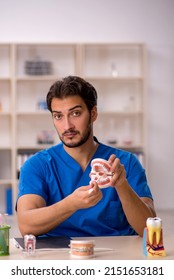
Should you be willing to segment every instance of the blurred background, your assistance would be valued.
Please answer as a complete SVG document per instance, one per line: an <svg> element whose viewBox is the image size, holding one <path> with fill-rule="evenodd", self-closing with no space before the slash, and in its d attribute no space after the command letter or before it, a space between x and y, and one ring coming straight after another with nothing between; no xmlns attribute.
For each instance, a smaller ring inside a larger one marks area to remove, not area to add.
<svg viewBox="0 0 174 280"><path fill-rule="evenodd" d="M42 44L50 44L49 51L54 44L61 46L63 50L65 61L62 61L62 68L66 65L72 70L72 64L68 59L71 53L78 50L79 45L87 44L96 45L96 54L101 44L115 45L121 43L123 47L141 43L146 46L147 56L143 58L146 65L145 82L145 87L144 91L146 104L145 110L146 118L146 162L148 179L155 201L156 209L174 209L173 197L174 193L173 187L174 177L173 167L174 153L173 145L174 141L173 109L174 101L174 38L173 34L174 18L174 0L100 0L96 1L88 0L8 0L4 1L0 0L0 112L0 212L8 211L13 213L14 203L11 210L11 199L15 202L17 181L13 182L16 176L15 166L20 165L21 157L30 156L36 149L28 149L28 144L24 143L25 130L30 129L25 121L28 117L27 106L34 106L32 102L35 90L41 92L45 97L54 75L51 79L45 78L50 74L51 68L50 61L42 61L39 74L31 71L36 71L36 67L31 65L34 56L34 63L39 63L44 56L45 49L42 57L38 57L37 48L31 48L32 55L27 56L30 49L24 45L40 45L42 50ZM45 124L37 136L37 144L53 144L54 133L49 116L42 111ZM21 60L25 68L25 74L32 75L46 75L39 79L39 89L34 85L25 93L22 86L23 83L30 85L33 79L25 79L20 76ZM29 113L32 120L33 130L37 130L37 115ZM37 109L45 110L43 101L38 94L37 99ZM112 71L116 71L113 75L117 75L117 65L112 65ZM108 105L112 107L115 101L113 95ZM21 133L20 142L16 143L17 133ZM7 102L11 112L4 112L2 107L8 108ZM16 118L16 108L13 107L14 103L19 110L18 116ZM9 56L12 67L6 65ZM9 70L10 78L4 77ZM19 129L15 131L19 121ZM9 132L10 136L3 136ZM89 49L88 54L94 50ZM110 122L108 127L114 125ZM16 78L16 73L21 77ZM91 65L91 71L95 70ZM18 91L20 95L14 95ZM82 47L82 58L84 49ZM9 141L9 145L4 144ZM17 69L14 74L15 66Z"/></svg>

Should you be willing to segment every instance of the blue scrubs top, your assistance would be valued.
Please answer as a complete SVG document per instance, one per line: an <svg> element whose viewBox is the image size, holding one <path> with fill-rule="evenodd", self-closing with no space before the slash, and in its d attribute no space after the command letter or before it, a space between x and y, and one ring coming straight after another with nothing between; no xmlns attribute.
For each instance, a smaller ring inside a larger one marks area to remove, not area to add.
<svg viewBox="0 0 174 280"><path fill-rule="evenodd" d="M46 201L46 205L49 206L61 200L73 192L78 187L89 185L90 179L89 174L91 170L90 162L84 172L80 165L65 151L62 142L60 144L39 152L27 160L21 169L20 177L18 198L26 194L36 194L42 197ZM101 189L103 193L103 198L95 206L85 209L81 209L77 211L70 217L48 233L48 235L57 236L66 235L70 237L87 236L106 236L129 235L135 235L136 233L129 224L123 211L121 203L116 190L112 187ZM102 158L107 160L111 154L115 154L120 160L122 164L124 164L127 175L127 180L135 192L141 197L147 197L152 198L152 195L148 186L146 178L145 171L135 155L129 152L118 149L99 143L99 145L92 159L97 158Z"/></svg>

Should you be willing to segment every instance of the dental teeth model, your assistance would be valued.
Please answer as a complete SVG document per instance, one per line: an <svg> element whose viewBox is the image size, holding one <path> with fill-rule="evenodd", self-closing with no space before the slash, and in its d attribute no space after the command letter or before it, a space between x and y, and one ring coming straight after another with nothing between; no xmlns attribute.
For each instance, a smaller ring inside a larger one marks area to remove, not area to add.
<svg viewBox="0 0 174 280"><path fill-rule="evenodd" d="M108 161L105 160L100 158L97 158L93 160L92 159L91 166L92 167L90 175L91 181L95 181L97 182L99 187L102 188L108 187L110 184L110 183L112 176L111 167L108 162Z"/></svg>
<svg viewBox="0 0 174 280"><path fill-rule="evenodd" d="M162 224L162 220L158 217L154 217L156 218L148 218L146 222L146 228L144 229L143 242L143 251L145 256L166 256L166 253L164 249L163 242Z"/></svg>

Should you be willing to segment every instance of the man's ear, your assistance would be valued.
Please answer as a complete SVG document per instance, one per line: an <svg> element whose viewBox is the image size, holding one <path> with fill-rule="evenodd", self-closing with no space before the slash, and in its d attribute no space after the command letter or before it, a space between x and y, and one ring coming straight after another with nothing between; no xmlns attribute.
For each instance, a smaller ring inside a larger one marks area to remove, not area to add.
<svg viewBox="0 0 174 280"><path fill-rule="evenodd" d="M91 111L91 121L94 122L97 118L98 115L97 106L94 106Z"/></svg>

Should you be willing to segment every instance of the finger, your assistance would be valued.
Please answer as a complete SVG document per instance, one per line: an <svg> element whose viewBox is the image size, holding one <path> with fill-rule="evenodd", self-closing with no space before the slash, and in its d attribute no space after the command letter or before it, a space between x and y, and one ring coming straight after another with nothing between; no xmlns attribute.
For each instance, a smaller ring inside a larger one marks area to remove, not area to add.
<svg viewBox="0 0 174 280"><path fill-rule="evenodd" d="M94 188L90 188L88 191L89 195L90 194L94 191Z"/></svg>
<svg viewBox="0 0 174 280"><path fill-rule="evenodd" d="M96 181L91 181L90 184L91 188L98 187L98 185Z"/></svg>
<svg viewBox="0 0 174 280"><path fill-rule="evenodd" d="M95 193L98 191L96 190L100 190L99 189L98 185L96 181L91 181L90 184L91 187L88 191L89 195L91 193Z"/></svg>
<svg viewBox="0 0 174 280"><path fill-rule="evenodd" d="M113 154L109 157L108 161L110 165L112 165L114 161L116 158L117 157Z"/></svg>
<svg viewBox="0 0 174 280"><path fill-rule="evenodd" d="M115 175L116 173L117 177L118 179L120 175L124 172L125 172L125 170L124 165L120 164L118 166L117 164L114 174Z"/></svg>
<svg viewBox="0 0 174 280"><path fill-rule="evenodd" d="M94 194L92 193L89 198L91 203L94 205L96 204L102 199L103 195L100 189L98 192Z"/></svg>
<svg viewBox="0 0 174 280"><path fill-rule="evenodd" d="M111 180L111 185L114 186L118 184L120 180L121 180L126 178L126 174L124 168L121 169L117 172L115 172Z"/></svg>
<svg viewBox="0 0 174 280"><path fill-rule="evenodd" d="M82 191L89 191L87 190L91 189L91 183L90 185L84 186L79 187L79 190Z"/></svg>
<svg viewBox="0 0 174 280"><path fill-rule="evenodd" d="M119 172L120 168L121 170L122 164L120 163L120 159L119 158L115 158L115 159L111 167L111 172L115 172L113 173Z"/></svg>

